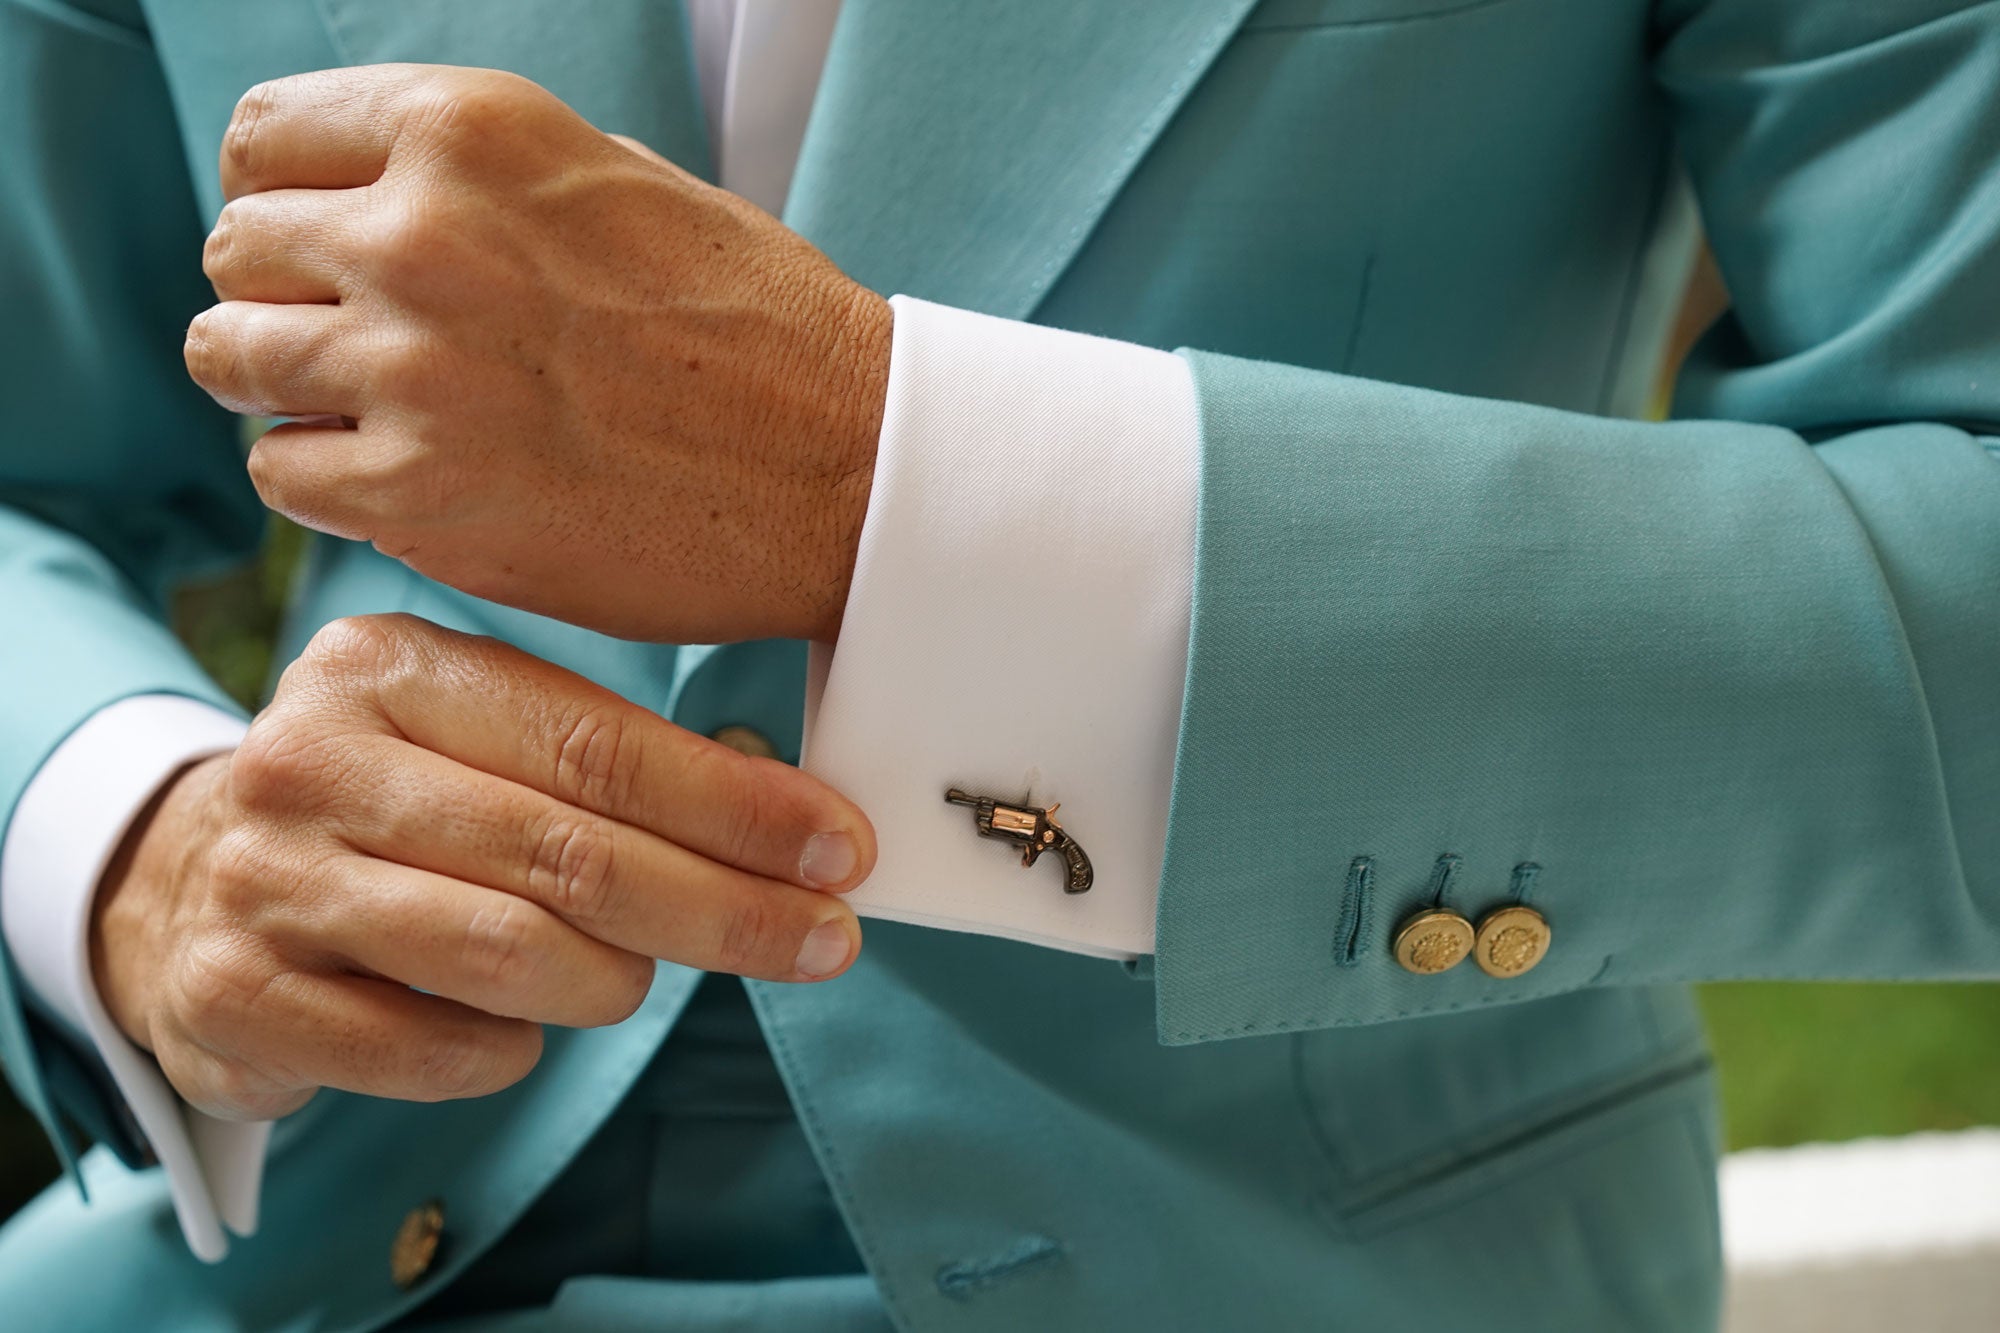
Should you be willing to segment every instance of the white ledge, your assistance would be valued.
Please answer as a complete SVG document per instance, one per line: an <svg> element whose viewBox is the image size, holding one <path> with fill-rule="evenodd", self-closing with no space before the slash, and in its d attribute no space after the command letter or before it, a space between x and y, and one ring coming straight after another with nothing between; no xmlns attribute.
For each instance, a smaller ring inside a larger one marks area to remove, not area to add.
<svg viewBox="0 0 2000 1333"><path fill-rule="evenodd" d="M1721 1173L1722 1217L1730 1283L1724 1326L1728 1333L1876 1333L1888 1328L1923 1333L1990 1333L2000 1327L2000 1128L1742 1152L1725 1159Z"/></svg>

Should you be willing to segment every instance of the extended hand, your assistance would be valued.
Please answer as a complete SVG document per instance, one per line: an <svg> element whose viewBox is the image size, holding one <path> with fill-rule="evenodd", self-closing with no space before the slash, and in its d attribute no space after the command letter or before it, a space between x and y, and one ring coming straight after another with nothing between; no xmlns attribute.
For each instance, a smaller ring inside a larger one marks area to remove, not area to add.
<svg viewBox="0 0 2000 1333"><path fill-rule="evenodd" d="M630 638L717 642L759 637L832 638L840 620L872 477L889 362L889 307L765 212L593 127L541 87L511 74L448 67L376 66L299 75L254 87L238 105L220 153L226 205L203 258L221 302L188 330L188 369L223 404L247 414L319 418L270 431L251 453L251 476L267 503L313 528L373 543L425 574L474 594Z"/></svg>
<svg viewBox="0 0 2000 1333"><path fill-rule="evenodd" d="M848 801L793 767L738 754L509 647L395 615L334 623L314 640L234 754L189 769L127 841L98 895L92 963L109 1011L129 1038L155 1053L172 1085L195 1106L221 1116L270 1117L297 1108L321 1085L417 1101L480 1095L519 1080L539 1058L542 1023L590 1027L627 1018L646 996L657 958L772 980L813 981L842 972L859 949L858 923L837 893L859 883L875 859L871 826Z"/></svg>

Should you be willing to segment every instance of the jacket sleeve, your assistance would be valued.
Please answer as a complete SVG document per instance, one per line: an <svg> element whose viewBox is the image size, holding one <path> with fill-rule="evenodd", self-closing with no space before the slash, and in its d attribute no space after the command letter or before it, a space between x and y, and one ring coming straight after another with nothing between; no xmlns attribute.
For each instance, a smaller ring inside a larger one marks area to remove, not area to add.
<svg viewBox="0 0 2000 1333"><path fill-rule="evenodd" d="M141 693L180 694L235 708L172 637L163 620L163 602L175 582L250 553L261 530L261 511L242 471L233 422L187 379L179 353L187 322L211 300L198 266L202 232L165 84L134 5L98 0L88 9L54 0L0 0L0 327L0 623L9 639L0 656L0 829L45 757L79 724L110 702ZM47 1058L68 1040L30 1010L10 960L0 950L0 1064L68 1163L74 1152L62 1120L113 1131L127 1122L103 1077L76 1076L77 1060Z"/></svg>
<svg viewBox="0 0 2000 1333"><path fill-rule="evenodd" d="M1193 353L1204 450L1188 677L1157 926L1161 1038L1174 1043L1440 1013L1598 986L1730 977L1945 978L2000 975L2000 209L2000 5L1922 0L1830 5L1811 0L1676 0L1660 10L1656 67L1735 307L1686 368L1673 422L1629 423ZM1523 895L1549 922L1550 950L1535 969L1502 981L1469 964L1433 976L1404 971L1390 952L1397 923L1437 900L1472 920Z"/></svg>

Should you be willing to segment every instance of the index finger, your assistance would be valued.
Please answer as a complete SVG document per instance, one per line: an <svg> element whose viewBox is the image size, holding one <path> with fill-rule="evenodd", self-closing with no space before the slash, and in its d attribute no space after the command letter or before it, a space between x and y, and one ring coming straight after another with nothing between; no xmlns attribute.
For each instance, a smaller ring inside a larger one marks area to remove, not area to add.
<svg viewBox="0 0 2000 1333"><path fill-rule="evenodd" d="M862 881L875 862L875 835L865 815L839 792L788 764L749 756L685 730L597 685L498 641L462 635L411 617L380 617L332 631L365 635L368 624L400 630L378 636L362 650L390 659L369 673L372 700L389 723L411 743L623 823L642 828L709 859L798 886L843 892Z"/></svg>
<svg viewBox="0 0 2000 1333"><path fill-rule="evenodd" d="M382 176L393 148L411 120L439 106L446 97L444 81L433 66L394 64L322 70L279 78L252 86L239 100L223 136L219 158L220 176L225 199L277 188L341 189L371 185Z"/></svg>

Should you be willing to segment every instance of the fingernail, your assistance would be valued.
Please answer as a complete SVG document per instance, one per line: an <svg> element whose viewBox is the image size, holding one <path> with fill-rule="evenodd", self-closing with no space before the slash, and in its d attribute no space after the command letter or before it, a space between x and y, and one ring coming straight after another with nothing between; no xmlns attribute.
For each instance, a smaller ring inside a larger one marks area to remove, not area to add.
<svg viewBox="0 0 2000 1333"><path fill-rule="evenodd" d="M842 883L851 876L857 865L858 853L853 837L842 832L816 834L809 838L799 861L799 874L808 882L821 887L828 887Z"/></svg>
<svg viewBox="0 0 2000 1333"><path fill-rule="evenodd" d="M850 953L849 935L845 927L840 921L828 921L813 929L805 939L795 961L795 967L798 973L811 980L831 975L845 963Z"/></svg>

